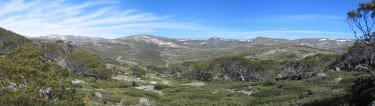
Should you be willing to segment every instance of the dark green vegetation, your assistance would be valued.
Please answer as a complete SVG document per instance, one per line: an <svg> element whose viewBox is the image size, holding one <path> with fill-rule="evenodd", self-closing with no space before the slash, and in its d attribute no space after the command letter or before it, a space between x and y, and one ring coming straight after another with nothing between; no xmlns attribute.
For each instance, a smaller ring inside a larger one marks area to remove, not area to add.
<svg viewBox="0 0 375 106"><path fill-rule="evenodd" d="M67 65L68 69L72 70L70 72L74 74L83 76L88 77L94 77L98 79L109 79L112 73L109 69L107 69L105 64L103 60L101 58L90 52L81 51L79 52L75 52L71 54L70 54L66 57Z"/></svg>
<svg viewBox="0 0 375 106"><path fill-rule="evenodd" d="M92 54L83 52L73 52L71 46L61 41L54 43L33 44L31 41L15 33L1 29L1 33L0 33L2 44L1 49L4 55L1 55L0 62L0 105L73 105L84 105L81 99L82 95L76 93L75 89L70 89L71 85L66 78L72 76L81 75L72 72L72 69L66 68L64 67L73 67L74 60L83 59L81 58L70 59L69 57L75 56L77 54L84 54L83 58L91 60L85 63L92 66L82 66L90 73L91 72L100 76L99 78L103 78L104 75L110 76L110 74L102 74L105 68L105 64L96 61L102 61ZM87 71L85 70L77 70L80 71ZM65 61L68 59L72 61Z"/></svg>
<svg viewBox="0 0 375 106"><path fill-rule="evenodd" d="M331 69L334 70L337 62L342 56L333 54L320 54L316 55L312 55L302 59L296 60L277 61L271 60L262 60L249 58L237 57L221 57L211 60L207 61L193 62L187 62L180 64L173 65L166 69L160 68L162 70L167 70L162 73L172 76L176 76L181 79L209 81L214 80L227 80L248 81L252 82L272 80L291 79L305 79L310 77L318 73L325 72Z"/></svg>
<svg viewBox="0 0 375 106"><path fill-rule="evenodd" d="M36 50L37 46L32 44L27 44L29 45L22 46L8 53L4 58L0 59L0 63L1 65L0 70L1 86L0 97L1 95L0 104L3 105L77 105L82 104L79 96L74 94L72 90L66 89L68 83L66 83L61 79L68 76L69 74L67 70L52 62L42 61L38 58L42 55L40 51Z"/></svg>

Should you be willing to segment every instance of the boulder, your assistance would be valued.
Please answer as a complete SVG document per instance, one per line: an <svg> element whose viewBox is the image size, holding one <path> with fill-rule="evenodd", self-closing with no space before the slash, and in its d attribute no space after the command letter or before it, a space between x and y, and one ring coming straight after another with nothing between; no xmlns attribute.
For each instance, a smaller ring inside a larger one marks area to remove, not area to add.
<svg viewBox="0 0 375 106"><path fill-rule="evenodd" d="M342 79L342 77L337 77L339 78L335 78L332 80L336 83L339 83Z"/></svg>
<svg viewBox="0 0 375 106"><path fill-rule="evenodd" d="M49 87L45 89L43 88L39 89L39 94L40 96L45 98L52 99L52 89L53 88Z"/></svg>
<svg viewBox="0 0 375 106"><path fill-rule="evenodd" d="M157 81L150 81L150 84L154 84L153 85L157 84Z"/></svg>
<svg viewBox="0 0 375 106"><path fill-rule="evenodd" d="M142 98L139 99L139 105L144 106L152 106L150 102L147 98L142 97Z"/></svg>
<svg viewBox="0 0 375 106"><path fill-rule="evenodd" d="M74 79L76 80L72 80L71 83L73 84L77 84L78 85L86 82L83 81L78 79Z"/></svg>
<svg viewBox="0 0 375 106"><path fill-rule="evenodd" d="M336 71L341 71L340 68L341 67L336 67Z"/></svg>
<svg viewBox="0 0 375 106"><path fill-rule="evenodd" d="M317 73L316 76L319 77L325 77L328 76L324 73Z"/></svg>
<svg viewBox="0 0 375 106"><path fill-rule="evenodd" d="M95 97L99 99L102 98L102 94L98 92L93 93L95 94Z"/></svg>

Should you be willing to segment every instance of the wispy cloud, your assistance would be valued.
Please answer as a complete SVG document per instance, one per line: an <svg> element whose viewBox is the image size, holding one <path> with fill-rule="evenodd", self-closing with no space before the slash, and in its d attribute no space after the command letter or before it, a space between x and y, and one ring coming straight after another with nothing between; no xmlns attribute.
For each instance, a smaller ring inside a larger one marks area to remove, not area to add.
<svg viewBox="0 0 375 106"><path fill-rule="evenodd" d="M253 17L248 19L249 21L260 22L278 23L282 23L299 22L307 22L324 21L341 21L345 20L346 17L344 16L326 15L324 14L292 14L288 15L272 15L257 17Z"/></svg>
<svg viewBox="0 0 375 106"><path fill-rule="evenodd" d="M308 30L270 30L266 31L254 31L234 32L211 32L208 34L215 36L227 38L231 38L246 39L258 37L262 37L281 38L295 39L302 38L317 38L315 37L324 38L330 38L334 39L341 38L353 38L353 34L352 33L340 32L319 31Z"/></svg>
<svg viewBox="0 0 375 106"><path fill-rule="evenodd" d="M103 1L105 0L97 1L89 1L81 3L71 3L65 0L53 0L49 1L45 0L8 0L0 2L0 26L14 31L27 36L37 36L51 34L75 34L87 36L99 36L103 37L110 36L123 36L128 33L150 33L159 29L172 29L181 30L198 31L207 30L207 28L199 24L191 22L181 22L171 21L174 17L167 15L162 15L145 12L135 9L125 9L127 10L112 8L118 5L118 1Z"/></svg>
<svg viewBox="0 0 375 106"><path fill-rule="evenodd" d="M276 18L279 18L281 20L287 20L300 21L304 21L319 20L340 20L345 18L338 16L327 15L313 14L299 14L297 15L281 15Z"/></svg>

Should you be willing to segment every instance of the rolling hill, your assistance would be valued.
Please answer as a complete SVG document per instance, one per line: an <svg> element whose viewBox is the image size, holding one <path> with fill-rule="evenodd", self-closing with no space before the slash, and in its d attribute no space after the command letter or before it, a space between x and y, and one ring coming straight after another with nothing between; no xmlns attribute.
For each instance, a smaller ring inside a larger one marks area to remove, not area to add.
<svg viewBox="0 0 375 106"><path fill-rule="evenodd" d="M298 39L294 40L270 38L264 37L258 37L254 39L239 40L231 39L225 39L216 37L212 37L207 39L180 39L168 38L150 35L136 35L113 39L95 38L70 35L50 35L46 36L30 38L35 41L51 42L52 41L61 40L70 41L81 49L91 51L105 57L115 59L125 63L132 64L167 66L172 63L180 63L188 61L193 61L206 60L222 56L238 56L250 58L255 58L263 60L277 60L281 61L287 59L297 59L319 53L340 53L346 51L347 48L353 44L354 40L346 39L340 39L332 40L324 38L306 39Z"/></svg>

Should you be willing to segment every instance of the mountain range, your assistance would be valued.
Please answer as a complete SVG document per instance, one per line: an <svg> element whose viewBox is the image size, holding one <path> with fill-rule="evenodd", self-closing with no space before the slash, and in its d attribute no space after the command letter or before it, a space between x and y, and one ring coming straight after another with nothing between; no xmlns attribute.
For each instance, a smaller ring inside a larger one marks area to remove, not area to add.
<svg viewBox="0 0 375 106"><path fill-rule="evenodd" d="M108 39L96 37L89 37L69 35L46 35L48 36L32 37L31 39L36 42L53 42L59 40L69 41L81 49L91 51L105 57L118 60L118 61L129 64L152 65L164 66L168 67L169 63L180 63L188 61L197 61L206 60L222 56L237 56L251 58L255 58L263 60L276 60L280 61L288 59L297 59L319 53L343 53L347 48L353 44L355 40L349 39L335 39L333 40L325 38L313 38L297 39L293 40L276 38L258 37L251 39L242 40L230 39L226 39L217 37L213 37L206 39L181 39L169 38L151 35L135 35L112 39Z"/></svg>

